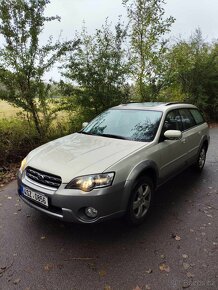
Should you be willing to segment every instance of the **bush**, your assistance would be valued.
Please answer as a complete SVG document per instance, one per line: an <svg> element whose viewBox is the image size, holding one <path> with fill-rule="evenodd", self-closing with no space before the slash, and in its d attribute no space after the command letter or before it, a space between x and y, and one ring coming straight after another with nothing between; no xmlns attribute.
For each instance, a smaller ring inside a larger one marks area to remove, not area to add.
<svg viewBox="0 0 218 290"><path fill-rule="evenodd" d="M17 118L12 119L0 119L0 167L7 164L12 163L19 162L33 149L47 142L67 134L69 133L69 127L66 123L66 127L63 121L60 123L56 123L55 127L51 128L46 138L42 139L38 134L34 127L26 120L21 119Z"/></svg>
<svg viewBox="0 0 218 290"><path fill-rule="evenodd" d="M38 136L34 129L29 126L27 122L19 119L2 119L0 122L0 164L2 165L6 163L17 162L21 160L25 155L29 151L40 144L40 141Z"/></svg>

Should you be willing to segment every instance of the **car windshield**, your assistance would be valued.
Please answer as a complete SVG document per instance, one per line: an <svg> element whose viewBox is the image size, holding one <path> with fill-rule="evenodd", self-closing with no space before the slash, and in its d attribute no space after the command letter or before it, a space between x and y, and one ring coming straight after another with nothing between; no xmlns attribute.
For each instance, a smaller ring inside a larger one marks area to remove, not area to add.
<svg viewBox="0 0 218 290"><path fill-rule="evenodd" d="M126 110L118 109L111 109L106 111L98 116L87 125L80 133L92 135L103 136L113 138L123 139L137 141L147 142L151 142L154 138L156 134L161 118L162 112L158 111L148 110L142 110L124 109Z"/></svg>

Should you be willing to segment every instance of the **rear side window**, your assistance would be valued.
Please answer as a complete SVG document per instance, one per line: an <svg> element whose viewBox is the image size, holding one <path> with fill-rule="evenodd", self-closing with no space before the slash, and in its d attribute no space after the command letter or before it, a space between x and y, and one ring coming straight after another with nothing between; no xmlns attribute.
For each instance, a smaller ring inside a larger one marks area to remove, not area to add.
<svg viewBox="0 0 218 290"><path fill-rule="evenodd" d="M196 109L190 109L190 111L196 123L197 124L201 124L205 122L205 121L201 113Z"/></svg>
<svg viewBox="0 0 218 290"><path fill-rule="evenodd" d="M181 109L179 110L181 117L182 121L184 130L190 129L191 128L195 126L196 124L195 120L191 113L188 109Z"/></svg>

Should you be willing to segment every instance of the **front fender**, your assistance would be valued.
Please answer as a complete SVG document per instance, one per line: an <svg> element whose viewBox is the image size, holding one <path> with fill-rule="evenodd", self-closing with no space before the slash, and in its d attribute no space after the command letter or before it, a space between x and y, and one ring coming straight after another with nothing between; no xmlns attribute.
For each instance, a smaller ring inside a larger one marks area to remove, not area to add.
<svg viewBox="0 0 218 290"><path fill-rule="evenodd" d="M128 205L129 200L134 184L138 177L143 171L147 170L151 170L155 173L157 181L159 177L158 165L153 161L151 160L147 160L139 163L131 170L126 180L124 187L124 192L122 202L122 209L126 209Z"/></svg>

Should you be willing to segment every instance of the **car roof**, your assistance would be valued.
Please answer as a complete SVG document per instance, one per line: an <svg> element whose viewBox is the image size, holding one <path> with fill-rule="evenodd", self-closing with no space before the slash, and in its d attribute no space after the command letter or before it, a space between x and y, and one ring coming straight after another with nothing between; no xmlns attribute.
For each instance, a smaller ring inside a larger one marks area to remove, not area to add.
<svg viewBox="0 0 218 290"><path fill-rule="evenodd" d="M167 110L171 109L188 108L197 108L197 107L191 104L176 102L141 102L143 103L135 102L129 102L131 103L121 104L115 107L112 108L115 109L119 109L146 110L169 111Z"/></svg>

